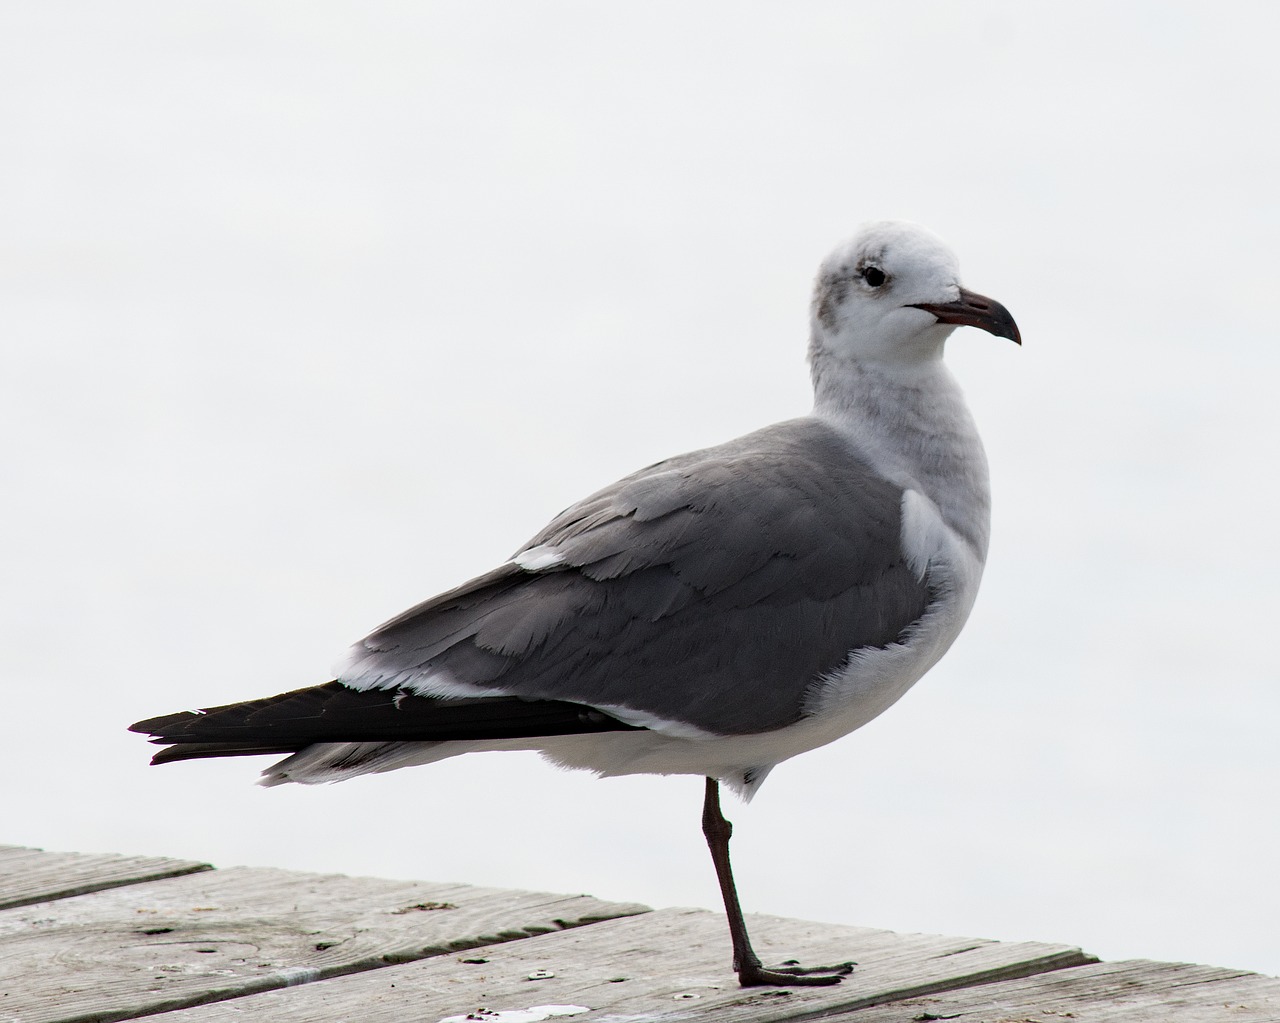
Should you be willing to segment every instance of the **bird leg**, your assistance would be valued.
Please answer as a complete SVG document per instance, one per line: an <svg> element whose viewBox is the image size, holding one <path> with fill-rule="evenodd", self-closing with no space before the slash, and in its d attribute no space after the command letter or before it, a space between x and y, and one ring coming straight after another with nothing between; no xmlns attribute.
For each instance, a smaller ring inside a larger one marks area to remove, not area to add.
<svg viewBox="0 0 1280 1023"><path fill-rule="evenodd" d="M733 965L742 986L783 985L830 985L838 983L852 971L854 964L848 962L826 967L801 967L790 963L778 967L764 968L750 944L733 877L729 854L729 842L733 826L721 813L718 780L707 777L702 822L704 832L716 871L725 907L733 948Z"/></svg>

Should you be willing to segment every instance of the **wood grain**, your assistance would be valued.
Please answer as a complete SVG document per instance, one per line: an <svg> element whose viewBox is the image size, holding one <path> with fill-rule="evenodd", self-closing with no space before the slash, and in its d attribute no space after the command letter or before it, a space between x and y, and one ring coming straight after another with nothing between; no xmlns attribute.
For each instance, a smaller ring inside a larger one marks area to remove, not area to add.
<svg viewBox="0 0 1280 1023"><path fill-rule="evenodd" d="M595 898L244 868L190 874L0 912L0 1020L20 1019L22 1023L127 1019L156 1012L464 950L645 911L643 906L602 902Z"/></svg>
<svg viewBox="0 0 1280 1023"><path fill-rule="evenodd" d="M1069 946L888 932L767 917L751 917L752 935L766 963L795 957L811 964L856 959L860 966L842 985L828 988L740 989L732 972L726 926L720 913L607 903L592 898L244 868L215 871L200 863L159 858L65 854L0 845L0 917L0 1023L81 1023L146 1018L154 1023L346 1023L436 1023L447 1018L515 1019L481 1014L552 1006L575 1022L798 1023L803 1020L888 1023L958 1018L968 1023L1277 1023L1280 1019L1280 980L1221 968L1139 961L1101 963Z"/></svg>
<svg viewBox="0 0 1280 1023"><path fill-rule="evenodd" d="M454 956L158 1016L153 1023L243 1023L249 1019L299 1023L303 1021L360 1019L361 1023L396 1023L408 1019L427 1023L487 1008L498 1012L548 1004L586 1006L591 1012L569 1017L577 1023L593 1020L699 1020L738 1023L793 1020L956 987L1042 972L1091 961L1076 948L1038 943L1008 943L817 924L770 917L751 917L751 931L763 958L776 962L795 956L811 963L857 958L860 967L842 985L827 988L741 989L730 969L727 931L721 915L700 910L666 910L485 949L482 955Z"/></svg>
<svg viewBox="0 0 1280 1023"><path fill-rule="evenodd" d="M0 910L65 898L105 889L213 869L207 863L158 857L48 852L26 847L0 845Z"/></svg>
<svg viewBox="0 0 1280 1023"><path fill-rule="evenodd" d="M1144 961L1123 961L1094 964L1025 979L950 992L860 1012L824 1017L849 1023L898 1023L902 1021L955 1018L967 1023L1170 1023L1272 1023L1280 1019L1280 979L1223 968Z"/></svg>

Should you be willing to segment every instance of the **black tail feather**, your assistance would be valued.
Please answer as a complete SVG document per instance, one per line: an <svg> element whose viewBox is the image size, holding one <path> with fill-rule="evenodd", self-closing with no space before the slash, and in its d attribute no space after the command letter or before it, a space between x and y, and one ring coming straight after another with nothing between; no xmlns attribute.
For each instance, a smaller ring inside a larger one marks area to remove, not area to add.
<svg viewBox="0 0 1280 1023"><path fill-rule="evenodd" d="M399 690L355 690L336 681L271 697L202 710L165 715L136 722L129 729L153 736L152 742L170 747L154 755L152 764L199 758L293 753L316 743L472 740L524 738L635 729L589 706L559 701L525 700L514 697L442 698L416 695Z"/></svg>
<svg viewBox="0 0 1280 1023"><path fill-rule="evenodd" d="M297 752L304 747L285 747L260 744L204 743L180 743L165 748L154 754L150 762L153 765L196 759L264 755L285 755Z"/></svg>

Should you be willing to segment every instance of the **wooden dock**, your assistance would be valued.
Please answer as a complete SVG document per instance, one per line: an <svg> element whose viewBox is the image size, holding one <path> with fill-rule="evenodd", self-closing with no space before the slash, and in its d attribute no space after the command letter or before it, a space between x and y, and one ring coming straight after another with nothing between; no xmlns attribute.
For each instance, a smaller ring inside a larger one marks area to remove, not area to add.
<svg viewBox="0 0 1280 1023"><path fill-rule="evenodd" d="M207 864L159 858L71 854L0 845L0 1020L11 1023L65 1023L148 1018L156 1023L244 1023L248 1020L371 1023L533 1023L545 1019L762 1023L821 1019L873 1023L960 1019L968 1023L1090 1023L1115 1020L1195 1023L1280 1021L1280 980L1223 968L1141 961L1101 963L1074 947L1034 942L1004 942L815 924L763 916L751 918L752 935L765 962L794 957L813 962L855 958L860 966L843 984L831 988L741 989L728 969L728 941L722 916L705 910L658 909L591 898L434 883L393 881L253 868L211 869Z"/></svg>

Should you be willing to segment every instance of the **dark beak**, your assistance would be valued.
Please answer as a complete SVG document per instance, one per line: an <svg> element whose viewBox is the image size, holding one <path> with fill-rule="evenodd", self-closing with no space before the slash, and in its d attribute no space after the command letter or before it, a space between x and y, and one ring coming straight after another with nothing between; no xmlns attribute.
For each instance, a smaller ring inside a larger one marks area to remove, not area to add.
<svg viewBox="0 0 1280 1023"><path fill-rule="evenodd" d="M974 326L997 336L1009 339L1020 345L1021 341L1019 330L1011 314L1001 303L961 287L959 300L949 303L921 303L913 306L935 315L939 323Z"/></svg>

